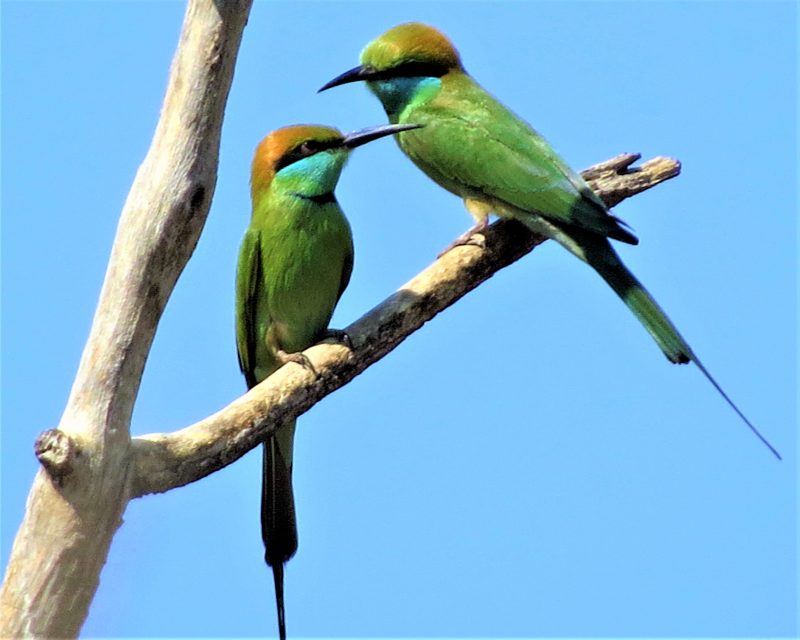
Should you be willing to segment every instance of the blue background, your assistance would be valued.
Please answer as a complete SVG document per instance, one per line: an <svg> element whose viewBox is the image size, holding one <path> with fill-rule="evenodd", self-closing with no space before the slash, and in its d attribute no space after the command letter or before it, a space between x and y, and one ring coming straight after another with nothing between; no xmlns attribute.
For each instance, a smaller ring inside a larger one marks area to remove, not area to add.
<svg viewBox="0 0 800 640"><path fill-rule="evenodd" d="M287 617L290 636L788 636L797 633L796 475L797 7L793 2L472 2L265 2L254 5L244 38L224 123L217 190L204 234L167 307L150 355L133 420L133 433L172 431L207 416L244 392L233 340L233 279L238 246L249 217L249 166L256 143L272 128L301 121L334 124L347 131L386 121L380 105L363 87L352 85L316 95L318 86L356 64L361 46L396 23L417 19L440 27L458 45L467 69L506 104L535 125L576 169L628 151L678 157L684 174L615 208L640 236L640 246L618 248L726 389L786 457L778 464L693 367L672 367L600 278L551 242L496 276L415 334L396 351L300 418L294 464L301 548L287 568ZM180 2L2 2L2 555L3 571L34 472L33 439L59 420L88 331L122 203L154 130L185 7ZM272 578L263 563L258 518L260 451L189 487L131 502L114 542L84 632L86 636L256 636L276 633ZM332 324L344 327L429 264L471 222L459 201L430 182L386 139L355 152L336 192L354 227L356 268Z"/></svg>

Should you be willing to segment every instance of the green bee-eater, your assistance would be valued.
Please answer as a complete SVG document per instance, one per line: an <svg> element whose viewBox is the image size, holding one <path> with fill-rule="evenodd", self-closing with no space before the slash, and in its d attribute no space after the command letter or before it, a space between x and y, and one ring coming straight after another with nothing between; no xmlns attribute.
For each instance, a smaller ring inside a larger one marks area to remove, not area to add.
<svg viewBox="0 0 800 640"><path fill-rule="evenodd" d="M596 270L622 299L656 341L671 363L694 362L740 417L779 459L779 455L719 386L653 298L626 267L612 247L608 238L635 245L639 242L623 222L613 215L577 172L571 169L536 131L490 95L466 73L454 45L440 31L418 22L396 26L368 44L361 53L361 64L330 81L319 90L363 80L379 99L392 123L416 122L425 127L398 135L398 145L419 168L441 186L464 199L465 205L477 222L471 232L485 227L489 214L516 219L535 232L553 239Z"/></svg>
<svg viewBox="0 0 800 640"><path fill-rule="evenodd" d="M252 218L241 247L237 270L236 295L236 340L240 367L250 389L288 361L305 362L299 353L324 337L335 306L349 281L353 264L353 244L350 227L334 195L334 190L351 149L375 139L415 127L408 125L387 125L343 136L336 128L302 125L282 128L272 132L258 145L253 162L251 182ZM265 547L265 561L273 568L280 638L286 638L283 596L283 564L294 555L298 543L292 483L292 459L295 424L293 420L282 426L264 442L261 511L262 535Z"/></svg>

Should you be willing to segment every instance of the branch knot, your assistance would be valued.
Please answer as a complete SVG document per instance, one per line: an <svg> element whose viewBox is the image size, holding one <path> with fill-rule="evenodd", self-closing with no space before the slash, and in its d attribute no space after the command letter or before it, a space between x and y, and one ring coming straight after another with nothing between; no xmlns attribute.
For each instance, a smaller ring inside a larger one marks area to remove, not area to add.
<svg viewBox="0 0 800 640"><path fill-rule="evenodd" d="M57 429L50 429L40 434L35 441L34 450L37 458L56 484L61 486L65 477L73 472L75 459L80 453L77 444L69 435Z"/></svg>

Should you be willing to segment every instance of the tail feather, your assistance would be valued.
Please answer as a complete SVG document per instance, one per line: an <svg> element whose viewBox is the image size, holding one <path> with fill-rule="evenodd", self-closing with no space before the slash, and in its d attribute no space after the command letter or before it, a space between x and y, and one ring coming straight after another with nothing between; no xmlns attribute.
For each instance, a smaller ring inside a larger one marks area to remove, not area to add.
<svg viewBox="0 0 800 640"><path fill-rule="evenodd" d="M698 358L695 356L691 359L704 375L729 405L745 423L754 434L774 455L778 460L782 460L782 457L776 449L750 421L742 412L727 394Z"/></svg>
<svg viewBox="0 0 800 640"><path fill-rule="evenodd" d="M596 270L625 303L651 335L669 360L674 363L682 364L693 362L707 379L759 440L781 461L781 455L741 411L706 368L660 307L644 287L627 268L607 240L593 238L583 241L572 239L579 244L582 254L577 254Z"/></svg>
<svg viewBox="0 0 800 640"><path fill-rule="evenodd" d="M278 622L280 640L286 640L286 632L283 589L284 583L284 567L283 563L279 562L272 566L276 599Z"/></svg>
<svg viewBox="0 0 800 640"><path fill-rule="evenodd" d="M292 454L295 422L283 426L264 443L261 512L262 536L265 547L265 561L273 570L279 630L281 640L286 638L284 606L283 581L283 566L296 552L298 544L295 509L292 486Z"/></svg>
<svg viewBox="0 0 800 640"><path fill-rule="evenodd" d="M585 249L586 260L612 288L640 321L656 342L671 363L682 364L697 360L693 351L654 299L622 262L608 242L604 240L603 242Z"/></svg>

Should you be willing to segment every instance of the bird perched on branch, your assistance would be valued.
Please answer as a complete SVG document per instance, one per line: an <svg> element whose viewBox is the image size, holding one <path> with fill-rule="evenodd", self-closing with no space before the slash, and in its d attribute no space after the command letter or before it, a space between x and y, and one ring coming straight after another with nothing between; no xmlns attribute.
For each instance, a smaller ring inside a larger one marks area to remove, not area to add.
<svg viewBox="0 0 800 640"><path fill-rule="evenodd" d="M349 281L353 264L353 244L350 227L333 193L350 151L372 140L416 127L416 125L388 125L344 135L334 128L302 125L282 128L272 132L258 145L252 165L252 218L240 249L236 282L236 339L239 363L249 390L287 362L307 363L300 352L324 338L334 309ZM264 443L261 512L262 535L265 547L265 560L273 569L280 638L286 638L283 590L283 565L295 554L298 543L292 480L294 419L279 427Z"/></svg>
<svg viewBox="0 0 800 640"><path fill-rule="evenodd" d="M425 128L400 134L397 138L400 148L428 176L445 189L462 198L477 223L464 237L484 229L490 214L515 219L537 234L553 239L590 266L611 286L657 343L670 362L682 364L693 362L758 438L780 459L779 453L749 421L719 385L650 294L622 262L608 239L636 245L638 240L624 222L613 215L577 172L571 169L533 128L500 103L468 75L453 44L437 29L420 23L407 23L392 28L368 44L361 53L361 64L328 82L319 91L362 80L381 102L391 123L421 123Z"/></svg>

